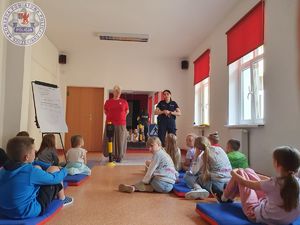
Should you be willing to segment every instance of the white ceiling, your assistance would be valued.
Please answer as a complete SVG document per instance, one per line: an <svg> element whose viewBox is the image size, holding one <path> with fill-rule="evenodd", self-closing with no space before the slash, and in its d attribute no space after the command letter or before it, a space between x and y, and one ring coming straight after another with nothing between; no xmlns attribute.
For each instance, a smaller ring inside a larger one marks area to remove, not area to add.
<svg viewBox="0 0 300 225"><path fill-rule="evenodd" d="M136 54L158 57L184 58L188 56L226 16L239 0L130 0L35 0L34 2L39 5L46 16L47 22L47 28L46 33L48 37L61 52L68 53L79 51L115 51L119 50L133 52ZM117 42L99 41L101 40L94 34L98 32L137 33L150 35L149 42L145 43Z"/></svg>

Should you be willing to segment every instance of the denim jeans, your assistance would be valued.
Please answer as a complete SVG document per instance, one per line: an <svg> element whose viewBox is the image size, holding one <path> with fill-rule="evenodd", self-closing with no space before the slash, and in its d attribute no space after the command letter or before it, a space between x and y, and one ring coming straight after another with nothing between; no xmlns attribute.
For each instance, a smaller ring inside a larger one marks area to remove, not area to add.
<svg viewBox="0 0 300 225"><path fill-rule="evenodd" d="M224 189L224 185L228 182L219 181L217 180L213 180L203 181L201 177L199 177L198 182L203 188L210 192L211 192L212 189L213 193L222 193Z"/></svg>
<svg viewBox="0 0 300 225"><path fill-rule="evenodd" d="M192 189L194 188L194 184L197 183L197 180L199 176L197 175L193 175L192 173L188 172L187 171L183 178L188 187Z"/></svg>
<svg viewBox="0 0 300 225"><path fill-rule="evenodd" d="M165 193L166 193L170 192L173 188L173 184L163 181L155 177L151 180L151 182L150 183L152 187L153 187L156 192Z"/></svg>

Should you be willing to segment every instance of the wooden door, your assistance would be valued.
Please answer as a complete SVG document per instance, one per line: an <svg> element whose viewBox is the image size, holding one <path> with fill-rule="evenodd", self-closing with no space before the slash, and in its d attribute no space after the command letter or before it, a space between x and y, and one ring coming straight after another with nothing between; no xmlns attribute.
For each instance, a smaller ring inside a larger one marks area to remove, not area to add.
<svg viewBox="0 0 300 225"><path fill-rule="evenodd" d="M103 123L103 115L104 93L104 88L74 87L67 87L67 96L66 119L68 127L68 132L65 136L65 143L66 149L69 149L71 146L70 142L71 136L78 134L83 136L85 144L84 148L89 151L101 151L102 147Z"/></svg>

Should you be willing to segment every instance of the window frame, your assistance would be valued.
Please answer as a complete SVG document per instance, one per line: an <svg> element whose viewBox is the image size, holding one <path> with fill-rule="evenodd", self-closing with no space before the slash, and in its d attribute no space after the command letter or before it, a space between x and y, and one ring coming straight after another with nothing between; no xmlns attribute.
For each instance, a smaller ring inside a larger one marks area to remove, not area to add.
<svg viewBox="0 0 300 225"><path fill-rule="evenodd" d="M209 126L210 121L210 79L208 76L207 78L198 83L199 84L194 85L194 97L195 95L194 104L194 126ZM204 105L205 101L205 90L206 86L208 88L207 95L207 103L208 104ZM198 96L198 102L197 100L196 91L198 91L199 90L200 92ZM207 107L207 118L205 118L206 113L205 112L205 107ZM200 106L200 109L197 113L196 111L197 107L198 109Z"/></svg>
<svg viewBox="0 0 300 225"><path fill-rule="evenodd" d="M257 118L256 115L257 108L256 105L256 99L258 96L257 84L255 80L254 68L255 64L259 64L262 59L264 64L264 45L261 45L256 49L252 51L235 62L229 65L229 66L233 65L231 69L229 69L229 76L233 76L236 78L232 78L228 80L236 79L235 84L231 85L229 80L229 90L233 86L237 89L235 92L235 100L229 99L229 102L233 101L235 106L235 119L232 120L236 121L232 124L231 123L232 118L230 118L230 114L234 112L230 111L231 104L229 103L229 116L228 114L229 121L229 125L260 125L264 124L264 110L265 108L263 104L263 118ZM244 113L244 101L243 96L244 98L243 91L243 79L242 72L250 68L251 89L248 93L248 95L251 95L251 119L243 119ZM244 62L243 61L248 54L252 53L252 58ZM230 74L232 69L235 74ZM262 52L260 52L260 48L262 48ZM229 97L233 94L229 94ZM264 99L263 102L264 105ZM264 92L264 87L263 90Z"/></svg>

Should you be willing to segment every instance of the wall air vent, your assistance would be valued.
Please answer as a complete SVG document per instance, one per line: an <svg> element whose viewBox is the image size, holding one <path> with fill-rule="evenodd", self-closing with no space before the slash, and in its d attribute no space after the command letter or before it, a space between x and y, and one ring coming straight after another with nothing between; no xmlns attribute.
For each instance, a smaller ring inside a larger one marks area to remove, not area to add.
<svg viewBox="0 0 300 225"><path fill-rule="evenodd" d="M148 42L149 38L149 35L145 34L136 34L118 33L98 33L100 40L117 41L122 41L139 42Z"/></svg>

